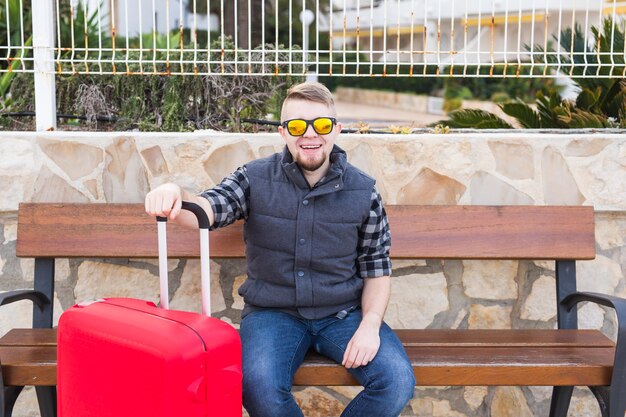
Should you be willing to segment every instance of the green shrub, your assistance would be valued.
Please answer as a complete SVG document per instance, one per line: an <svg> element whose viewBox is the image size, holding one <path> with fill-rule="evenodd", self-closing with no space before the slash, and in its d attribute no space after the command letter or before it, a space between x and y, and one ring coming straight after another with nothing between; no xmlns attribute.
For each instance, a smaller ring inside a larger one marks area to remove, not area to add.
<svg viewBox="0 0 626 417"><path fill-rule="evenodd" d="M444 100L443 109L446 113L448 113L461 108L462 106L463 100L459 98L449 98L451 99L446 99Z"/></svg>
<svg viewBox="0 0 626 417"><path fill-rule="evenodd" d="M501 103L506 102L511 100L510 95L505 92L497 92L493 93L490 99L492 102L497 103Z"/></svg>

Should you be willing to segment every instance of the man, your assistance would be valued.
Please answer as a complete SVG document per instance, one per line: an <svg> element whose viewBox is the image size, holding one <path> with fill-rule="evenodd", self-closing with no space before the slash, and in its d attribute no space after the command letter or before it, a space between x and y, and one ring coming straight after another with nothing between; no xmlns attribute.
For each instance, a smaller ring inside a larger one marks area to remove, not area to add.
<svg viewBox="0 0 626 417"><path fill-rule="evenodd" d="M241 218L245 219L246 254L248 278L239 291L245 302L240 331L243 347L243 402L251 417L294 417L303 415L291 393L291 381L308 350L313 349L343 365L365 388L349 403L341 416L369 417L397 417L412 396L415 382L411 366L399 339L382 320L389 299L391 266L389 258L390 236L385 212L374 180L348 163L345 152L334 144L342 126L337 120L332 94L320 83L304 83L291 88L283 104L279 132L286 144L283 153L250 162L223 180L221 184L195 197L174 184L165 184L150 192L146 198L146 212L154 216L166 216L179 223L198 227L194 216L180 210L182 200L197 202L207 211L213 228L225 226Z"/></svg>

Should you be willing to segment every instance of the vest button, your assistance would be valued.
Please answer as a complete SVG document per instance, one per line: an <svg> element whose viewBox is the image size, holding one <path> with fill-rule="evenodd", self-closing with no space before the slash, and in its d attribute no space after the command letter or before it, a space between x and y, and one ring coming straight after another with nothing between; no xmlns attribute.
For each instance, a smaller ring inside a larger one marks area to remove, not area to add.
<svg viewBox="0 0 626 417"><path fill-rule="evenodd" d="M299 277L303 277L305 275L304 271L301 271L301 270L297 272L297 274Z"/></svg>
<svg viewBox="0 0 626 417"><path fill-rule="evenodd" d="M307 241L303 238L299 240L299 244L302 245L304 245L306 242Z"/></svg>
<svg viewBox="0 0 626 417"><path fill-rule="evenodd" d="M306 206L307 205L309 204L309 201L307 200L303 200L302 204Z"/></svg>

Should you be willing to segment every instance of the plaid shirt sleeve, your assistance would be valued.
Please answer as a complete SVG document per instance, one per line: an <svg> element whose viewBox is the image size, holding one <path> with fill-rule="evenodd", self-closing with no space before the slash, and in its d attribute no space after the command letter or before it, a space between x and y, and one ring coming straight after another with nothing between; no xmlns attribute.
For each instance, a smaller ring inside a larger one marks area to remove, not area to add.
<svg viewBox="0 0 626 417"><path fill-rule="evenodd" d="M359 233L359 241L357 251L357 264L362 278L371 278L391 275L391 262L389 256L389 252L391 244L390 232L386 213L383 206L380 194L374 188L372 194L370 211L368 217L361 226Z"/></svg>
<svg viewBox="0 0 626 417"><path fill-rule="evenodd" d="M210 203L214 213L215 219L210 229L211 230L229 225L240 219L247 219L248 217L250 186L247 172L245 167L241 167L227 177L223 179L221 183L214 187L206 190L199 195L206 198Z"/></svg>

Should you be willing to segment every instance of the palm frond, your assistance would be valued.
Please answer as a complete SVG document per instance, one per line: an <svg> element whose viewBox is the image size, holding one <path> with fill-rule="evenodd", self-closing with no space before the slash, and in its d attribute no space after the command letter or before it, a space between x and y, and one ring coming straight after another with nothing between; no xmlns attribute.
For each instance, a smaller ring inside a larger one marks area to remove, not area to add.
<svg viewBox="0 0 626 417"><path fill-rule="evenodd" d="M433 126L439 124L446 125L452 128L465 128L488 129L510 129L514 127L499 117L487 111L475 109L461 109L450 113L448 120L444 120L434 123Z"/></svg>
<svg viewBox="0 0 626 417"><path fill-rule="evenodd" d="M501 104L500 107L504 113L515 118L524 128L541 128L541 118L537 112L527 104L519 100Z"/></svg>
<svg viewBox="0 0 626 417"><path fill-rule="evenodd" d="M599 107L600 102L602 94L602 89L598 87L594 90L583 88L579 94L576 99L576 107L577 107L583 110L590 110Z"/></svg>
<svg viewBox="0 0 626 417"><path fill-rule="evenodd" d="M578 109L575 109L568 117L564 116L559 116L559 119L569 128L607 128L614 127L614 124L609 121L605 116L600 115Z"/></svg>

